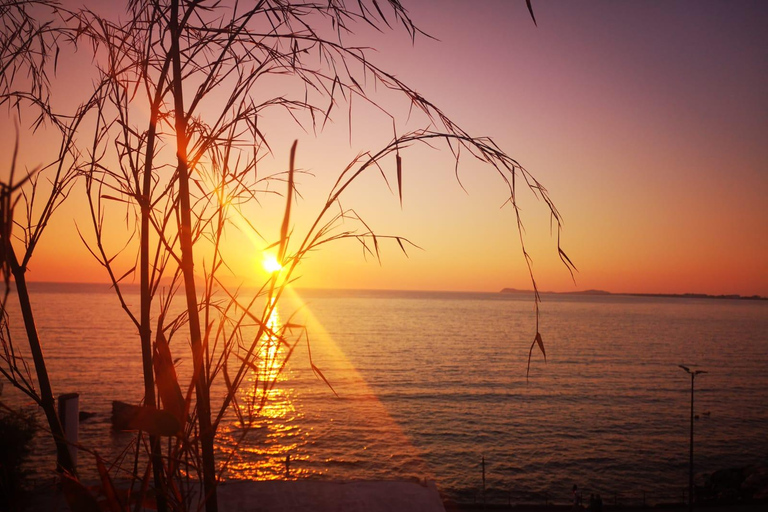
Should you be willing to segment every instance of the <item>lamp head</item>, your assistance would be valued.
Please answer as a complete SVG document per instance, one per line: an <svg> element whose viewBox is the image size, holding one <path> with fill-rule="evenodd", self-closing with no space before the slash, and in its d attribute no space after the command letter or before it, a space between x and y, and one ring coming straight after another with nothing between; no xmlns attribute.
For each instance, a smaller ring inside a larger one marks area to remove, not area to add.
<svg viewBox="0 0 768 512"><path fill-rule="evenodd" d="M684 370L689 374L695 377L697 375L707 373L709 372L702 370L697 370L693 371L688 367L684 365L677 365Z"/></svg>

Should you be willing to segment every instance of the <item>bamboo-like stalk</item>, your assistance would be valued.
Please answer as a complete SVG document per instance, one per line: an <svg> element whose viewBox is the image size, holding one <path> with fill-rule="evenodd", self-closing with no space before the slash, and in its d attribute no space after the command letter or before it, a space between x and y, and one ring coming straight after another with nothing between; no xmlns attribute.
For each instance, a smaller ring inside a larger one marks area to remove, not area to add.
<svg viewBox="0 0 768 512"><path fill-rule="evenodd" d="M57 449L57 470L64 471L76 476L77 472L72 460L70 452L66 442L63 429L56 411L55 400L34 318L32 307L25 277L25 269L20 266L10 242L5 246L5 257L11 268L14 279L27 337L33 359L40 392L40 405L43 409Z"/></svg>
<svg viewBox="0 0 768 512"><path fill-rule="evenodd" d="M0 104L15 108L21 117L21 103L30 105L39 112L34 123L35 129L47 121L60 133L62 140L57 159L43 169L55 168L55 173L50 177L51 189L43 200L42 211L35 208L37 184L34 170L16 183L14 177L18 151L18 133L8 182L0 184L0 255L3 278L5 282L7 298L11 277L15 283L21 314L40 392L35 390L31 381L19 381L13 377L16 361L7 360L12 367L10 373L2 373L42 407L56 447L57 457L57 470L76 476L76 471L56 409L55 397L48 371L26 280L27 266L52 214L67 195L67 185L73 175L64 168L64 162L73 147L73 135L88 108L87 102L79 107L74 115L60 118L52 112L49 104L48 73L50 52L54 50L61 27L55 23L42 22L36 17L47 11L55 16L59 13L56 2L40 1L40 11L33 14L29 5L22 2L4 4L0 12L5 30L0 37ZM17 255L14 245L13 226L18 226L23 233L15 239L23 241L24 247ZM25 219L14 218L15 208L20 199L25 204ZM12 354L13 344L9 337L8 342ZM4 298L2 304L4 316L6 303ZM16 82L21 75L27 80Z"/></svg>
<svg viewBox="0 0 768 512"><path fill-rule="evenodd" d="M140 240L140 333L145 394L145 405L156 408L152 342L151 319L152 295L150 273L150 242L151 184L156 133L161 91L165 81L166 65L159 81L151 110L141 189L140 209L141 213ZM164 478L160 437L153 435L150 438L151 459L153 467L153 475L157 492L157 502L158 512L165 512L167 508L166 483Z"/></svg>
<svg viewBox="0 0 768 512"><path fill-rule="evenodd" d="M177 143L177 166L176 175L179 187L179 241L181 249L181 268L183 274L191 345L193 354L198 424L200 428L200 439L202 462L203 488L206 512L218 512L218 507L214 450L214 432L212 428L209 389L202 340L194 274L194 259L191 223L191 211L189 182L187 121L183 101L183 82L179 44L180 36L178 22L178 0L173 0L171 4L170 27L171 39L172 83L175 117L175 136Z"/></svg>

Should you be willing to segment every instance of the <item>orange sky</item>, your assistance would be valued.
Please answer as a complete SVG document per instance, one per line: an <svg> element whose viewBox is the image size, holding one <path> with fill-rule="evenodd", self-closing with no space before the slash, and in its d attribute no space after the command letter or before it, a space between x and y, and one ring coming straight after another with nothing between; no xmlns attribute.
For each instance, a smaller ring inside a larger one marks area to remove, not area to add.
<svg viewBox="0 0 768 512"><path fill-rule="evenodd" d="M565 220L561 243L578 268L575 285L558 258L546 208L528 195L521 200L527 247L532 256L537 281L541 290L603 289L615 292L742 294L768 296L768 47L768 5L761 2L533 2L539 27L533 26L523 2L405 1L415 22L440 41L417 37L414 47L402 29L375 35L363 29L352 41L376 47L370 58L433 101L471 134L490 136L545 184ZM403 235L423 248L403 257L394 243L384 248L382 264L363 258L356 244L344 242L314 254L301 268L299 287L323 287L496 291L504 287L530 288L510 208L500 208L506 197L494 172L466 158L461 168L462 188L455 182L450 153L420 149L404 153L404 207L378 176L362 181L346 199L378 233ZM356 105L350 146L344 109L337 110L334 122L317 141L278 118L263 125L275 142L275 159L264 162L272 171L285 169L292 139L299 138L298 165L316 175L299 179L303 197L297 205L297 234L317 210L339 169L360 150L376 148L390 140L391 121ZM77 185L51 225L29 268L31 281L105 281L105 276L81 244L74 225L87 229L82 185ZM258 278L260 250L265 244L231 230L227 240L237 279ZM63 64L56 85L73 95L89 82L76 72L89 66L83 52ZM22 119L21 143L23 163L32 168L42 156L40 137L24 132L32 119ZM267 201L255 214L272 238L278 234L281 203ZM0 124L4 150L13 137L13 116L6 116ZM406 119L407 111L393 100L393 113ZM125 225L117 221L111 228L120 235ZM7 172L9 152L4 152L3 174Z"/></svg>

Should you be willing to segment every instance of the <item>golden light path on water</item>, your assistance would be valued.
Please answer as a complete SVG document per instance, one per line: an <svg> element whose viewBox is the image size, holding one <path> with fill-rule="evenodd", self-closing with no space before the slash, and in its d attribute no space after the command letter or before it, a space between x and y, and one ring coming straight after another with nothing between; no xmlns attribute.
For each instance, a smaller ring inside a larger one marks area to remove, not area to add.
<svg viewBox="0 0 768 512"><path fill-rule="evenodd" d="M356 478L354 467L342 473L335 473L330 467L348 463L340 446L328 446L329 441L337 437L362 442L367 442L344 431L339 437L339 429L357 431L361 429L378 436L373 444L386 447L391 453L383 452L378 448L367 452L365 465L377 466L377 457L404 457L426 468L417 450L337 344L298 295L288 287L279 304L282 310L294 313L285 322L276 306L268 321L268 329L259 340L258 355L237 397L240 420L233 413L229 421L222 422L218 439L218 447L222 455L222 474L225 479L243 479L262 480L316 478ZM293 350L278 340L278 333L298 344ZM419 473L423 477L433 478L423 468ZM322 374L312 372L313 362ZM371 477L363 471L362 478Z"/></svg>
<svg viewBox="0 0 768 512"><path fill-rule="evenodd" d="M269 442L264 444L246 442L247 428L259 428L263 425L267 425L269 438L281 437L290 438L291 428L288 424L296 418L296 410L293 404L292 390L284 385L286 378L280 371L286 356L286 350L276 335L281 329L279 310L275 307L271 312L267 324L268 330L264 333L259 341L255 367L251 368L239 393L239 399L235 406L239 408L240 417L230 428L231 440L236 442L228 455L232 457L228 469L239 477L259 480L276 478L287 455L298 450L298 442L286 443ZM261 462L252 461L253 456Z"/></svg>

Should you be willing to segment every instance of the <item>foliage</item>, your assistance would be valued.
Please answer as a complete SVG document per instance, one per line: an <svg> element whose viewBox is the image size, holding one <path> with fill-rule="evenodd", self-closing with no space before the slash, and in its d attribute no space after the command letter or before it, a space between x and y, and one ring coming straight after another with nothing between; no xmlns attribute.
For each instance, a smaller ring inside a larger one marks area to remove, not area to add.
<svg viewBox="0 0 768 512"><path fill-rule="evenodd" d="M51 217L67 196L77 172L75 166L77 159L74 137L79 125L89 107L81 104L74 116L61 116L53 112L49 100L49 70L52 52L58 57L57 41L62 32L51 24L38 19L39 9L57 13L55 3L42 2L1 2L0 8L0 104L20 116L23 111L35 116L32 126L32 132L47 124L51 126L59 143L57 155L50 163L22 173L17 171L18 133L7 178L0 179L0 271L4 285L4 292L0 301L0 344L2 348L0 372L9 382L36 402L43 410L57 448L57 467L74 473L75 469L64 441L63 430L56 414L53 389L49 379L41 342L35 324L35 315L26 284L28 265ZM13 342L8 324L7 305L14 281L39 390L35 388L29 366ZM46 174L45 186L40 186L39 177Z"/></svg>
<svg viewBox="0 0 768 512"><path fill-rule="evenodd" d="M394 181L402 203L405 152L414 146L441 146L455 156L455 172L464 158L474 158L488 165L500 177L515 215L524 257L531 271L517 199L520 184L546 203L559 231L561 218L543 185L490 139L470 136L436 106L389 72L374 65L367 49L344 43L360 25L383 31L401 25L412 40L422 34L398 0L309 2L261 1L246 4L173 0L134 0L128 3L127 21L115 21L88 9L70 10L51 2L52 23L38 25L55 37L38 55L23 44L14 47L34 78L31 89L14 89L14 79L2 81L6 101L20 111L25 102L38 106L62 135L54 188L42 227L68 191L75 173L84 185L92 226L79 226L81 237L112 283L118 300L135 327L143 361L144 405L122 404L119 422L123 428L138 429L134 460L138 462L148 440L146 472L134 468L131 476L145 488L151 470L160 510L189 508L193 475L201 483L207 511L217 510L216 482L227 469L228 460L215 460L216 436L223 419L233 417L246 428L257 417L287 360L300 345L309 350L311 367L320 379L329 382L312 360L307 329L291 319L279 326L270 319L306 256L329 243L353 239L367 254L380 259L380 245L389 241L405 252L411 242L399 236L376 233L357 212L342 205L353 184L369 174L381 174L386 185ZM353 100L383 111L393 125L391 138L361 152L342 169L305 230L297 228L295 208L299 198L296 141L287 155L278 154L281 143L264 128L279 118L290 119L296 129L318 134L335 115L353 118ZM59 44L93 50L95 82L72 115L55 114L47 101L45 64L53 47L58 58ZM254 294L229 287L221 275L231 271L224 239L234 230L246 231L264 244L262 250L275 252L279 266ZM398 96L422 124L398 134L396 119L377 98L376 89ZM138 279L142 295L138 308L125 301L124 283ZM273 235L269 235L272 216L262 200L278 196L282 202ZM240 391L248 375L256 377L258 395L246 404ZM97 459L104 486L117 499L105 466ZM174 360L187 351L188 340L190 364L177 369ZM536 295L537 327L531 348L544 346L538 330L538 294ZM2 237L7 256L14 245L9 228ZM9 356L6 377L20 375ZM13 208L4 209L5 225L13 225ZM264 165L268 158L285 162L276 170ZM123 237L112 228L118 222L129 228ZM6 204L30 197L7 194ZM5 272L19 282L24 272ZM72 479L73 496L83 495ZM4 190L16 190L12 179Z"/></svg>

